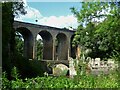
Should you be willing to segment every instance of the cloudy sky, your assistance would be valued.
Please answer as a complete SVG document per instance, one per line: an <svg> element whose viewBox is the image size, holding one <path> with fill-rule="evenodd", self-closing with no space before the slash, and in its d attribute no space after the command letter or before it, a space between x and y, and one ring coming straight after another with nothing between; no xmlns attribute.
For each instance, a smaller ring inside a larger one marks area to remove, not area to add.
<svg viewBox="0 0 120 90"><path fill-rule="evenodd" d="M74 28L76 28L78 25L77 20L71 12L70 9L72 7L77 7L75 8L80 9L81 7L81 3L77 2L26 2L26 0L24 0L25 4L24 7L25 5L25 11L26 9L27 13L26 15L20 15L20 17L19 18L15 18L15 20L20 21L32 23L41 25L45 25L55 27L62 28L67 27L67 28L71 26ZM38 22L35 21L38 20Z"/></svg>

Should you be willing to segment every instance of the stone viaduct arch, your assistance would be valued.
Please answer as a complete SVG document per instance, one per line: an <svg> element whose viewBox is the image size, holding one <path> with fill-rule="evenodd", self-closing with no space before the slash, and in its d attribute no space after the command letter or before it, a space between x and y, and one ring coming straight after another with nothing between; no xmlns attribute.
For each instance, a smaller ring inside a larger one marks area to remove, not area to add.
<svg viewBox="0 0 120 90"><path fill-rule="evenodd" d="M47 32L49 31L44 30L42 32L41 30L38 34L42 37L43 41L43 59L46 60L52 60L53 46L53 38L51 34L52 33Z"/></svg>
<svg viewBox="0 0 120 90"><path fill-rule="evenodd" d="M58 60L62 59L60 60L66 60L67 59L68 51L67 53L68 47L67 36L63 33L58 33L56 37L57 41L58 39L58 44L56 48L56 53L55 58ZM64 52L63 53L63 51L64 51Z"/></svg>
<svg viewBox="0 0 120 90"><path fill-rule="evenodd" d="M33 51L32 53L33 49L33 36L29 29L28 29L24 27L20 27L15 30L18 31L23 37L24 41L24 45L23 49L24 51L23 52L23 56L24 54L25 58L32 58Z"/></svg>
<svg viewBox="0 0 120 90"><path fill-rule="evenodd" d="M42 37L43 41L43 60L68 60L68 58L72 56L71 49L72 51L71 46L71 39L75 32L76 31L66 29L62 29L53 27L40 25L28 23L24 22L16 21L15 20L14 25L15 30L22 34L24 39L24 56L29 59L35 59L36 57L36 38L38 34ZM57 41L57 46L56 43L56 39Z"/></svg>

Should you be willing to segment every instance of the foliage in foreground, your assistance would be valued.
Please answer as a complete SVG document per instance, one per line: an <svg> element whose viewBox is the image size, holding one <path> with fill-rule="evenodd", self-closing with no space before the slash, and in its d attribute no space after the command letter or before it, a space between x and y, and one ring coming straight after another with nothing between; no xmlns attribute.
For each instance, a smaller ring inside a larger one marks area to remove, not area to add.
<svg viewBox="0 0 120 90"><path fill-rule="evenodd" d="M50 76L46 77L47 76L43 77L39 77L39 76L35 78L30 78L20 79L19 77L19 73L18 75L17 71L15 67L12 71L13 80L9 81L6 77L7 74L4 72L2 76L2 87L3 89L8 88L6 89L11 88L120 88L119 84L119 80L118 75L117 73L112 73L108 75L101 75L97 76L89 75L78 75L73 78L74 79L65 77L62 76L60 77L54 77Z"/></svg>

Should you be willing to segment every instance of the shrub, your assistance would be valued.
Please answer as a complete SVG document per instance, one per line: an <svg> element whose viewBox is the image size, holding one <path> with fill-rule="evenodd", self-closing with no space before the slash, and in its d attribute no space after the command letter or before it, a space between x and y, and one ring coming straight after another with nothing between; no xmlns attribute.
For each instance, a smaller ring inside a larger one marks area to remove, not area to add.
<svg viewBox="0 0 120 90"><path fill-rule="evenodd" d="M85 74L85 73L81 75L80 74L76 76L73 78L68 78L64 76L55 77L51 76L45 77L41 77L37 76L36 78L30 78L20 79L19 74L17 70L18 69L14 67L12 70L12 77L14 77L13 80L9 81L7 78L7 74L4 72L3 71L2 82L3 80L2 87L3 89L7 89L12 88L12 89L17 88L32 88L30 89L35 88L120 88L119 75L118 73L114 72L112 72L108 75L101 74L101 75L96 76L88 74Z"/></svg>

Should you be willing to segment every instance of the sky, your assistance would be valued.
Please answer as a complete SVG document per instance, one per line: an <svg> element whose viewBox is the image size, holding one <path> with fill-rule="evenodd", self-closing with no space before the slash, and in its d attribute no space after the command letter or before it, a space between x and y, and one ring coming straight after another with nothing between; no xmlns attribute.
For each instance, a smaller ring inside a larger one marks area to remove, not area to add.
<svg viewBox="0 0 120 90"><path fill-rule="evenodd" d="M25 15L19 15L21 16L14 19L18 21L19 21L32 23L41 25L45 25L55 27L62 28L66 27L67 28L72 27L76 29L78 25L77 20L77 19L71 12L70 8L73 7L78 8L76 9L80 10L82 5L81 4L80 2L26 2L26 0L24 0L25 4L24 3L25 9L27 12L27 14ZM35 21L38 20L38 22Z"/></svg>

